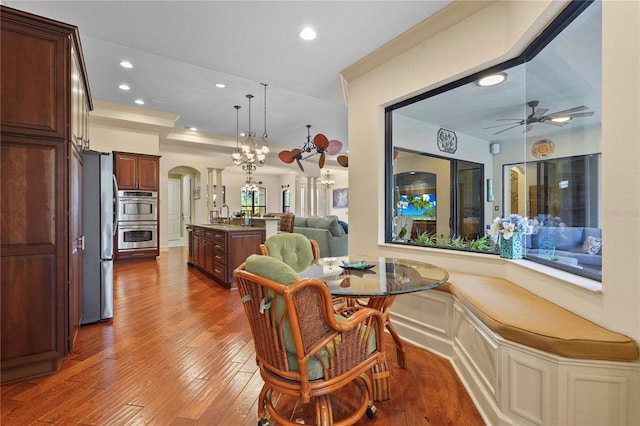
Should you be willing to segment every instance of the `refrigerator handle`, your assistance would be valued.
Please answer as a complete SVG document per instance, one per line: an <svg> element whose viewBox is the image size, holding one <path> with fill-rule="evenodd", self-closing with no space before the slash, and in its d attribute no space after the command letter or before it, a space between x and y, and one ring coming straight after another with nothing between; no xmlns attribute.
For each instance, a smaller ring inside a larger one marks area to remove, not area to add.
<svg viewBox="0 0 640 426"><path fill-rule="evenodd" d="M113 220L114 220L113 233L114 237L116 235L119 221L119 194L118 196L119 190L117 180L115 174L112 174L113 183L114 197L114 216Z"/></svg>

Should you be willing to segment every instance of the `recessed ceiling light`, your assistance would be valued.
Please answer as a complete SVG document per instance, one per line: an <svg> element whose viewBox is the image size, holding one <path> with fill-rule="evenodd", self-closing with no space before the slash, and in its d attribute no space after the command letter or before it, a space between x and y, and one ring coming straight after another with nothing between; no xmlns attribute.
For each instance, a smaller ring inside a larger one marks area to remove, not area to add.
<svg viewBox="0 0 640 426"><path fill-rule="evenodd" d="M120 84L118 87L122 90L126 91L130 90L130 86L129 86L126 84Z"/></svg>
<svg viewBox="0 0 640 426"><path fill-rule="evenodd" d="M198 129L195 127L187 127L188 130L196 132Z"/></svg>
<svg viewBox="0 0 640 426"><path fill-rule="evenodd" d="M217 83L215 86L218 88L224 88L227 86L223 83Z"/></svg>
<svg viewBox="0 0 640 426"><path fill-rule="evenodd" d="M133 64L132 66L131 62L124 60L126 61L122 61L121 60L120 65L124 68L130 69L133 68Z"/></svg>
<svg viewBox="0 0 640 426"><path fill-rule="evenodd" d="M483 77L476 82L477 85L483 87L488 87L497 85L503 82L507 79L507 74L503 72Z"/></svg>
<svg viewBox="0 0 640 426"><path fill-rule="evenodd" d="M143 105L145 104L144 100L140 99L136 99L134 102L139 105Z"/></svg>
<svg viewBox="0 0 640 426"><path fill-rule="evenodd" d="M316 38L316 32L310 27L304 27L299 33L300 38L304 40L312 40Z"/></svg>
<svg viewBox="0 0 640 426"><path fill-rule="evenodd" d="M566 116L563 116L559 117L555 117L550 120L557 123L564 123L569 121L573 118L571 117Z"/></svg>

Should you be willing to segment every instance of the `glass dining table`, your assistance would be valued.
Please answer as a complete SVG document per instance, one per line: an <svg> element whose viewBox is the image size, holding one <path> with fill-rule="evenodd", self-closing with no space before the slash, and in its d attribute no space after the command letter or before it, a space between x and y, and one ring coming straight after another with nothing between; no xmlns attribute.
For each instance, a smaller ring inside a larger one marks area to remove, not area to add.
<svg viewBox="0 0 640 426"><path fill-rule="evenodd" d="M395 343L398 363L401 368L405 368L405 360L403 343L390 320L390 308L398 295L429 290L446 282L449 276L445 269L428 263L399 258L385 257L348 256L340 257L321 258L317 264L302 272L299 276L319 279L326 283L332 295L340 301L336 305L336 312L346 316L363 307L375 308L382 313L385 325ZM388 370L386 365L380 367L381 371L374 372L374 400L389 399L388 380Z"/></svg>

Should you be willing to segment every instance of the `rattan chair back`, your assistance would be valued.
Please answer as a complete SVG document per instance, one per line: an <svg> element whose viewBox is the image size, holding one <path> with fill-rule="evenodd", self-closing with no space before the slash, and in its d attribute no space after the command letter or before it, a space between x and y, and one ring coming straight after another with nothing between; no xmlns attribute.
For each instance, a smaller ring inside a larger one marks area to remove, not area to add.
<svg viewBox="0 0 640 426"><path fill-rule="evenodd" d="M371 381L368 375L371 369L384 360L382 341L384 322L382 315L377 310L365 308L348 318L336 317L331 295L324 282L314 279L300 279L286 285L247 271L245 262L233 272L254 339L257 362L265 384L260 396L259 416L264 418L267 411L280 423L295 425L279 412L271 399L271 392L275 391L300 398L305 403L322 396L319 411L331 410L329 394L355 381L362 392L362 405L351 415L355 423L371 406ZM325 424L332 424L332 416L330 420Z"/></svg>

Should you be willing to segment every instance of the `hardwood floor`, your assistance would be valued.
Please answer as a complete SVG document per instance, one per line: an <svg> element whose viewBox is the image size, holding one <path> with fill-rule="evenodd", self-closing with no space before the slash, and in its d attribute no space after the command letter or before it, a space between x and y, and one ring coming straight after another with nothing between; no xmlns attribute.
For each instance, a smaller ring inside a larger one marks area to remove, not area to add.
<svg viewBox="0 0 640 426"><path fill-rule="evenodd" d="M120 425L141 424L164 425L257 425L257 398L262 382L255 364L252 338L236 291L226 290L195 270L186 266L186 248L172 248L154 261L116 264L114 276L114 319L106 323L83 326L80 330L74 352L65 359L59 372L49 376L3 385L1 389L1 425L57 424L74 425ZM387 334L385 346L392 375L390 400L376 403L379 412L374 420L363 418L358 425L480 425L484 423L448 361L407 344L407 370L398 367L392 341Z"/></svg>

